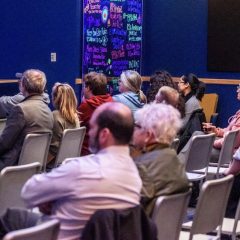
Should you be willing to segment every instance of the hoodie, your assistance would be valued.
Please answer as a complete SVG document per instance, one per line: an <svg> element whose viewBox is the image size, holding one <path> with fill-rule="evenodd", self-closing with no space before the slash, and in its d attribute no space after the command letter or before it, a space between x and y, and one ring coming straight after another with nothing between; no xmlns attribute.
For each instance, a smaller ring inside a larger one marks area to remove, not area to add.
<svg viewBox="0 0 240 240"><path fill-rule="evenodd" d="M89 137L88 133L89 129L89 121L95 109L102 104L107 102L111 102L113 101L112 97L108 94L104 95L99 95L93 96L90 98L83 101L78 108L79 114L80 125L82 126L86 126L86 133L83 144L81 154L82 156L90 154L90 152L88 149L88 143Z"/></svg>
<svg viewBox="0 0 240 240"><path fill-rule="evenodd" d="M129 91L127 92L126 92L113 96L113 100L117 102L121 102L122 103L130 108L133 114L140 108L142 108L144 104L140 102L139 95L135 93Z"/></svg>

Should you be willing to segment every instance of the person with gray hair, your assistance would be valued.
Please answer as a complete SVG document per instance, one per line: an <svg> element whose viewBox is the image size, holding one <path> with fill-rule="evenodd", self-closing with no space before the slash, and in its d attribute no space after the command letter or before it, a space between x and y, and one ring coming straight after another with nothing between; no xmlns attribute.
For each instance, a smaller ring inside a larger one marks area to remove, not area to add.
<svg viewBox="0 0 240 240"><path fill-rule="evenodd" d="M13 107L24 100L25 97L21 91L15 95L11 96L1 96L0 99L0 118L7 118L9 115ZM49 95L47 93L43 92L43 97L45 102L50 103ZM21 73L16 73L16 77L19 79L21 79L23 74ZM20 86L20 80L19 82L19 88Z"/></svg>
<svg viewBox="0 0 240 240"><path fill-rule="evenodd" d="M172 142L181 126L180 114L176 109L169 105L158 103L160 104L152 103L146 105L141 109L138 110L135 115L135 128L133 138L133 144L138 150L138 154L135 153L134 159L143 183L141 203L148 214L151 215L157 197L163 195L168 195L186 191L189 189L189 185L184 166L179 160L177 156L176 151L170 148Z"/></svg>
<svg viewBox="0 0 240 240"><path fill-rule="evenodd" d="M45 74L41 71L36 69L31 69L25 71L22 76L19 83L19 88L24 97L23 101L13 107L7 120L5 128L2 131L0 135L0 170L7 166L17 165L19 156L21 151L25 136L30 133L52 132L53 126L53 116L51 111L49 108L47 103L44 99L43 94L46 83L46 78Z"/></svg>
<svg viewBox="0 0 240 240"><path fill-rule="evenodd" d="M134 114L135 113L137 109L142 108L143 106L147 101L146 97L142 91L141 90L142 81L141 77L138 72L132 70L128 70L123 72L120 76L119 83L119 92L121 93L113 96L113 100L117 102L120 102L129 107L133 113Z"/></svg>

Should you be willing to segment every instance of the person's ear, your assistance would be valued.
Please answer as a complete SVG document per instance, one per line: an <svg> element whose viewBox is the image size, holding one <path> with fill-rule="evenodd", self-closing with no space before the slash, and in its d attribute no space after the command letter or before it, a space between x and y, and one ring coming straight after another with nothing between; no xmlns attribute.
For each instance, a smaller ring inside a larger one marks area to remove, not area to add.
<svg viewBox="0 0 240 240"><path fill-rule="evenodd" d="M99 133L99 142L101 145L106 143L108 141L110 134L111 134L109 129L107 128L103 128Z"/></svg>
<svg viewBox="0 0 240 240"><path fill-rule="evenodd" d="M145 144L146 144L150 142L154 136L152 132L150 131L146 131L145 134L144 140Z"/></svg>

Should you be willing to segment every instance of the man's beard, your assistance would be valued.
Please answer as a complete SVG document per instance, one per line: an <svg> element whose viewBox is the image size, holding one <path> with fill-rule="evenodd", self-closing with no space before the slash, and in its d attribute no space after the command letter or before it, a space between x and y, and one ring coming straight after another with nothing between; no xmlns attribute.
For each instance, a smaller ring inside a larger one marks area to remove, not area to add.
<svg viewBox="0 0 240 240"><path fill-rule="evenodd" d="M97 133L92 140L90 138L89 143L89 147L88 147L90 152L93 154L95 154L100 150L99 141L99 134L100 130L98 129Z"/></svg>

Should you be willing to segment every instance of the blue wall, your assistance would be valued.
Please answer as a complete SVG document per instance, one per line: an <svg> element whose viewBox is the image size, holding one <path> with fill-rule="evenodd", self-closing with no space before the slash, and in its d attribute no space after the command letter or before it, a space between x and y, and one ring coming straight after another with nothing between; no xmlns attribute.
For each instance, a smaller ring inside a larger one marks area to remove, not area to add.
<svg viewBox="0 0 240 240"><path fill-rule="evenodd" d="M240 73L207 72L207 22L208 0L195 1L189 0L145 0L144 29L144 37L142 71L142 75L149 75L158 69L166 69L174 76L180 76L185 73L192 72L203 78L225 78L240 79ZM226 126L228 117L233 115L239 107L239 103L236 99L236 86L232 85L207 85L207 92L215 92L219 94L219 102L218 106L219 118L218 122L220 126Z"/></svg>
<svg viewBox="0 0 240 240"><path fill-rule="evenodd" d="M81 16L81 0L72 1L66 0L51 0L47 1L43 0L23 0L19 1L15 0L11 1L5 0L0 0L0 7L1 11L0 44L1 48L0 55L1 62L0 67L0 79L9 78L11 79L15 78L15 72L21 72L29 68L38 68L42 70L46 73L48 80L48 88L50 89L54 82L58 81L63 82L68 82L74 85L75 80L80 74L80 54L81 38L80 34ZM57 62L53 63L50 60L50 52L57 52Z"/></svg>
<svg viewBox="0 0 240 240"><path fill-rule="evenodd" d="M81 9L82 1L78 0L47 0L23 0L19 1L15 0L0 0L1 19L0 28L0 79L10 78L14 78L15 72L20 72L30 68L38 68L46 72L48 80L48 88L50 92L53 83L57 81L64 82L69 82L73 87L76 78L81 76L81 62L82 40L81 30L82 22ZM240 73L219 73L207 71L207 0L194 1L190 0L144 0L144 35L143 50L142 75L150 75L157 69L166 69L174 76L178 76L191 71L200 77L217 78L235 78L240 79ZM220 95L219 104L219 110L220 116L219 123L222 127L226 124L227 118L231 115L238 109L238 105L235 92L236 86L208 85L207 92L216 92ZM12 94L18 91L17 84L8 86L0 84L0 95L5 94ZM50 52L57 52L57 63L50 63ZM76 92L80 88L75 86Z"/></svg>

